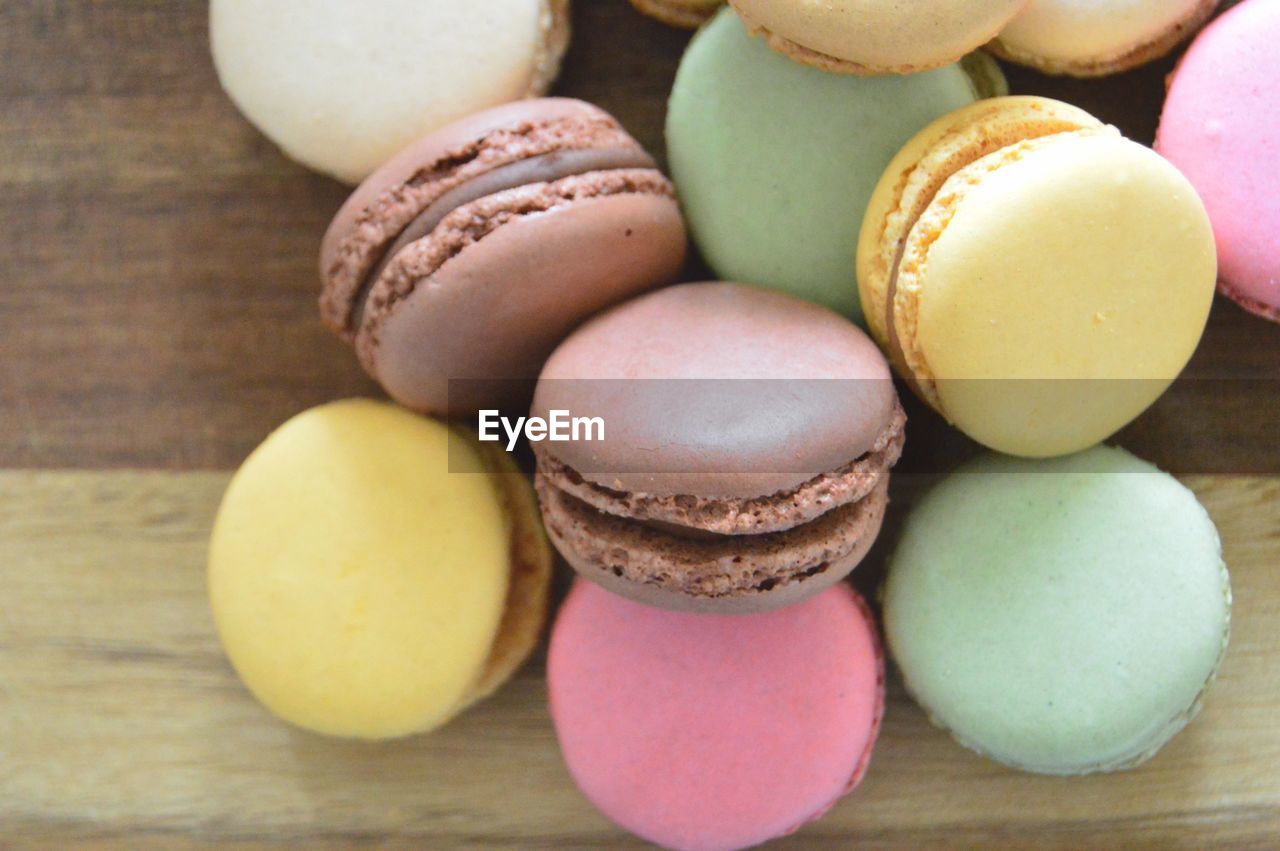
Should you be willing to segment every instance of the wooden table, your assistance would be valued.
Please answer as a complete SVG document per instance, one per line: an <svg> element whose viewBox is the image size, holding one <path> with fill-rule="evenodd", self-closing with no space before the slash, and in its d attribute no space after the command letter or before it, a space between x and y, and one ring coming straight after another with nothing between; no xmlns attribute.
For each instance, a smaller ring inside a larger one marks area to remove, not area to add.
<svg viewBox="0 0 1280 851"><path fill-rule="evenodd" d="M193 0L11 0L0 9L0 440L0 848L347 847L632 847L636 844L597 815L575 791L558 759L538 660L498 696L436 735L376 746L329 741L290 729L267 715L238 684L216 644L202 586L206 535L228 473L271 428L302 408L333 398L378 392L316 318L318 237L347 190L289 162L242 120L219 89L208 57L204 3ZM892 680L886 728L865 786L824 819L778 847L973 845L1280 845L1280 461L1280 330L1220 301L1189 377L1117 442L1184 475L1219 523L1237 598L1232 648L1202 717L1144 768L1124 774L1065 781L1021 775L970 755L930 726ZM596 101L616 113L641 140L659 152L665 96L687 35L644 21L620 0L577 0L577 39L558 91ZM1053 94L1082 104L1144 142L1153 136L1166 63L1098 83L1067 82L1011 71L1013 91ZM925 477L971 449L916 405L908 454L895 481L895 503L908 504ZM873 589L894 534L893 523L857 583Z"/></svg>

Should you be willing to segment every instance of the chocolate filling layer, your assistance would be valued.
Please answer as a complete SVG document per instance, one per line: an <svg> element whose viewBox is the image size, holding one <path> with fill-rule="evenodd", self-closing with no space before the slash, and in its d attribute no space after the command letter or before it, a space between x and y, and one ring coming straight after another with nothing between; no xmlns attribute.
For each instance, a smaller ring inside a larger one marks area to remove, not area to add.
<svg viewBox="0 0 1280 851"><path fill-rule="evenodd" d="M651 196L668 200L674 205L675 191L670 182L655 168L616 169L572 175L554 182L527 184L480 198L450 212L430 233L400 250L370 287L366 298L362 322L355 339L356 353L368 371L376 375L376 356L382 325L396 304L413 293L419 282L428 278L469 246L479 242L504 225L522 217L546 213L572 203L616 195Z"/></svg>
<svg viewBox="0 0 1280 851"><path fill-rule="evenodd" d="M652 159L639 147L623 148L566 150L544 154L504 165L470 179L446 192L430 204L402 230L374 265L355 294L351 316L351 327L358 330L363 320L365 305L370 289L397 254L407 246L431 233L448 214L461 207L487 196L533 183L552 182L568 177L596 171L652 167Z"/></svg>
<svg viewBox="0 0 1280 851"><path fill-rule="evenodd" d="M769 592L781 584L802 582L837 568L847 571L877 534L887 500L887 481L882 481L863 499L830 511L813 521L787 531L743 536L714 536L706 540L672 536L641 522L606 514L552 486L540 473L535 480L548 532L565 555L622 579L699 597L718 597Z"/></svg>
<svg viewBox="0 0 1280 851"><path fill-rule="evenodd" d="M553 486L605 513L635 520L676 535L694 538L759 534L786 530L812 521L830 511L860 500L873 491L900 457L904 444L906 416L900 405L895 405L894 415L869 452L840 469L819 475L792 490L746 500L685 495L659 495L618 491L590 481L554 457L545 443L535 445L540 472Z"/></svg>
<svg viewBox="0 0 1280 851"><path fill-rule="evenodd" d="M335 331L349 339L356 329L351 320L358 307L357 293L367 289L371 271L388 253L388 248L418 215L442 196L465 183L508 165L554 153L583 150L635 152L646 166L653 167L652 161L616 121L602 114L595 116L566 116L539 122L526 122L494 130L446 152L424 164L401 182L384 189L351 220L332 257L324 259L325 288L321 300L322 319Z"/></svg>

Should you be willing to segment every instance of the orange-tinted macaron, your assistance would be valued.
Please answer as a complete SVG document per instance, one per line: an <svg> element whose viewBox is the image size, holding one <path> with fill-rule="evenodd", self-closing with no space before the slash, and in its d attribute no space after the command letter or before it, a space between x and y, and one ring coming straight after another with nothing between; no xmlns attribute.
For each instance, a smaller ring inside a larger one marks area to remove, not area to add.
<svg viewBox="0 0 1280 851"><path fill-rule="evenodd" d="M1073 106L1042 98L1012 97L981 102L941 118L908 143L886 170L865 215L858 253L858 285L870 329L919 396L971 437L1004 453L1040 457L1067 454L1099 443L1146 409L1182 370L1197 345L1208 316L1216 275L1216 255L1206 210L1188 181L1167 161Z"/></svg>

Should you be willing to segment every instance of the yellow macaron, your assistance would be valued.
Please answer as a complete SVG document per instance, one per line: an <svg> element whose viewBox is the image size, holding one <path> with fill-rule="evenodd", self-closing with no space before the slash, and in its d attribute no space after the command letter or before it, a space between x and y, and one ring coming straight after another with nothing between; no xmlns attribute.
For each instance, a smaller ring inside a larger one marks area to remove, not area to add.
<svg viewBox="0 0 1280 851"><path fill-rule="evenodd" d="M210 545L208 585L217 631L233 666L251 692L280 718L317 733L365 739L385 739L433 729L498 688L531 653L545 618L551 561L530 485L504 455L442 424L376 401L350 400L317 407L294 417L269 436L233 477L217 516Z"/></svg>
<svg viewBox="0 0 1280 851"><path fill-rule="evenodd" d="M906 145L886 170L870 202L860 235L857 265L860 295L871 331L916 392L966 434L993 449L1020 456L1047 457L1081 450L1104 440L1147 408L1185 367L1204 330L1216 280L1216 252L1207 214L1190 183L1167 161L1073 106L1038 97L1009 97L980 102L939 119Z"/></svg>

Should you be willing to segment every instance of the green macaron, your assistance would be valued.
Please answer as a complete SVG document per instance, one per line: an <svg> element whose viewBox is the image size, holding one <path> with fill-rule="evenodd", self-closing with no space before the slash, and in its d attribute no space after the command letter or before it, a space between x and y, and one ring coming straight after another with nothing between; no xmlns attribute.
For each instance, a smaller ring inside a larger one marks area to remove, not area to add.
<svg viewBox="0 0 1280 851"><path fill-rule="evenodd" d="M935 722L963 744L1006 765L1038 773L1070 775L1124 769L1148 759L1193 718L1226 650L1232 595L1215 525L1190 490L1168 475L1120 449L1099 447L1073 456L1040 462L994 455L980 456L940 483L911 511L890 566L883 597L887 640L908 689Z"/></svg>
<svg viewBox="0 0 1280 851"><path fill-rule="evenodd" d="M725 9L694 37L681 63L669 104L667 135L670 166L692 233L707 262L722 279L768 286L825 305L853 318L859 318L855 265L857 237L866 206L880 175L902 145L935 118L983 97L1004 92L1004 81L993 61L980 54L965 62L910 76L860 77L830 74L795 62L769 49L763 38L751 37L732 9Z"/></svg>

